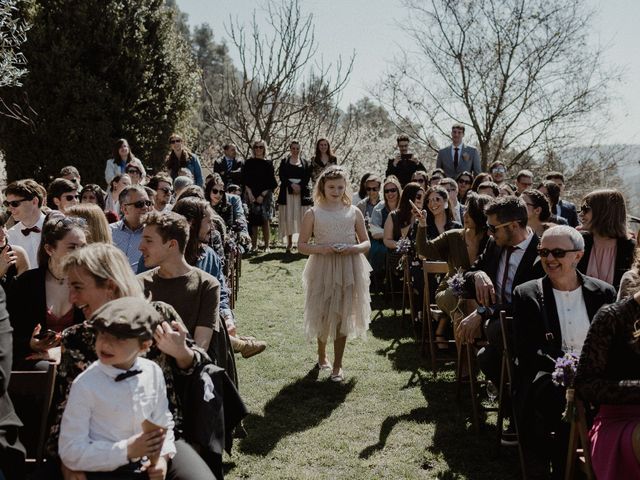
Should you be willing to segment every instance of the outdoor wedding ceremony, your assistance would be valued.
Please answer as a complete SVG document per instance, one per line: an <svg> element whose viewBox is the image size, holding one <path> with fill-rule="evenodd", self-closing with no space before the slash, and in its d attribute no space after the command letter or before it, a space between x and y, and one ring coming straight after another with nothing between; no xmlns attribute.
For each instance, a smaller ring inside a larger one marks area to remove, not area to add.
<svg viewBox="0 0 640 480"><path fill-rule="evenodd" d="M0 467L0 480L467 479L640 480L640 96L636 87L640 66L635 50L640 3L627 0L0 0Z"/></svg>

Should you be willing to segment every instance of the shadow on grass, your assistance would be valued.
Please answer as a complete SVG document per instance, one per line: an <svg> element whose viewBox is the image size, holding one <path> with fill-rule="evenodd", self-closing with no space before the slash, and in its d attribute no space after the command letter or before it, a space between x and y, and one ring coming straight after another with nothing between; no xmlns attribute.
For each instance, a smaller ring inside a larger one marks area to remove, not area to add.
<svg viewBox="0 0 640 480"><path fill-rule="evenodd" d="M328 377L325 381L318 381L319 370L315 367L304 377L282 388L277 395L266 403L263 416L251 414L245 418L244 425L249 434L240 444L239 448L241 452L247 454L265 456L286 436L313 428L329 416L346 398L355 386L355 379L342 383L331 382Z"/></svg>
<svg viewBox="0 0 640 480"><path fill-rule="evenodd" d="M296 252L294 253L286 253L286 251L270 251L272 252L261 254L263 253L254 254L248 257L247 256L247 261L252 264L259 264L274 261L278 261L285 264L292 263L296 262L307 257L307 256Z"/></svg>

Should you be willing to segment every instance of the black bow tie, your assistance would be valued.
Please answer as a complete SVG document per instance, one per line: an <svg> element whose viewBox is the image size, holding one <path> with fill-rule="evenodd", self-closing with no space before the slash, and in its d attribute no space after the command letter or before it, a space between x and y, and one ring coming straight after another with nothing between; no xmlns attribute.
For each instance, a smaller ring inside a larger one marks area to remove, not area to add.
<svg viewBox="0 0 640 480"><path fill-rule="evenodd" d="M119 374L115 377L115 381L118 382L130 377L135 376L142 373L142 370L129 370L127 371Z"/></svg>
<svg viewBox="0 0 640 480"><path fill-rule="evenodd" d="M41 231L40 227L34 226L30 228L21 229L21 233L25 236L27 236L32 232L36 233L40 233Z"/></svg>

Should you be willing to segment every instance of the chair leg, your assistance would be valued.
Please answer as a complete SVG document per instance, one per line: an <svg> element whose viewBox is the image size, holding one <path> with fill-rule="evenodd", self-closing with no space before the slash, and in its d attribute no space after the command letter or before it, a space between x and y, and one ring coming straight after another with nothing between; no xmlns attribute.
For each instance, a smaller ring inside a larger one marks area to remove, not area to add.
<svg viewBox="0 0 640 480"><path fill-rule="evenodd" d="M506 368L507 367L506 363L507 359L503 353L501 364L501 369L499 391L498 402L497 419L496 423L497 435L497 446L499 449L501 445L504 422L504 401L506 390L507 383L506 378L507 373Z"/></svg>
<svg viewBox="0 0 640 480"><path fill-rule="evenodd" d="M479 400L477 390L478 386L473 363L473 353L471 345L467 344L466 349L467 362L469 373L469 382L472 407L472 423L476 434L480 434L479 404L478 406Z"/></svg>
<svg viewBox="0 0 640 480"><path fill-rule="evenodd" d="M456 374L456 397L458 401L461 399L461 395L463 382L462 374L463 366L463 362L466 362L465 353L465 345L461 345L457 351Z"/></svg>
<svg viewBox="0 0 640 480"><path fill-rule="evenodd" d="M433 331L432 318L430 313L425 320L425 328L427 328L429 341L429 349L431 365L432 370L434 377L437 375L436 362L436 352L435 343L433 335Z"/></svg>

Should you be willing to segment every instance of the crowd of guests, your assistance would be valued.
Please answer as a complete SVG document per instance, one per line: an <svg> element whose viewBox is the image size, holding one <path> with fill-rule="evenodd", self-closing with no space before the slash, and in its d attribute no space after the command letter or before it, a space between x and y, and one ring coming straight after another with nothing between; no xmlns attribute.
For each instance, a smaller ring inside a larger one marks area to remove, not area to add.
<svg viewBox="0 0 640 480"><path fill-rule="evenodd" d="M306 212L319 200L339 211L348 195L333 200L330 187L350 184L326 138L317 140L313 158L306 159L297 140L276 168L263 139L250 144L250 158L240 159L236 145L227 143L205 178L199 160L178 134L171 134L164 169L150 176L125 139L118 140L105 169L105 186L81 183L80 171L69 165L46 188L31 179L14 181L5 188L0 244L0 348L11 348L12 355L0 355L4 393L9 370L48 370L52 361L58 365L44 473L39 478L83 479L83 473L116 471L123 478L135 478L143 461L149 478L222 478L222 451L230 448L232 434L245 412L239 395L234 353L250 358L266 349L266 343L242 334L233 307L234 262L259 248L258 233L262 233L262 250L269 251L272 218L277 210L278 231L289 253L295 246L295 235L302 233L301 252L314 253L313 237L341 238L332 224L357 235L371 267L358 266L358 275L371 273L371 288L382 290L398 278L398 258L407 258L417 306L422 304L424 285L421 260L446 261L449 273L429 279L430 294L444 314L432 325L438 348L446 351L452 338L459 350L465 344L478 345L477 363L490 383L500 385L503 344L499 311L511 315L515 376L511 385L507 433L518 430L529 478L562 478L566 461L568 425L560 420L566 403L564 388L551 381L556 360L569 352L579 357L575 386L581 398L596 409L590 440L596 478L640 478L640 369L640 261L634 235L628 230L625 197L615 189L596 189L583 197L579 208L564 198L565 176L551 171L542 179L525 169L510 177L506 164L496 160L483 173L477 149L464 144L464 125L453 125L450 146L439 150L435 169L430 172L410 148L409 137L397 136L397 154L388 160L384 177L373 171L364 174L351 200L357 209L340 218L315 218L317 224L303 225ZM0 462L2 473L21 471L24 452L16 434L18 421L8 413ZM219 414L222 402L197 403L209 393L224 397L226 426L196 421L193 411ZM342 381L343 337L339 337L331 380ZM330 367L324 348L332 333L318 335L319 368ZM0 406L11 413L11 400L3 393Z"/></svg>

